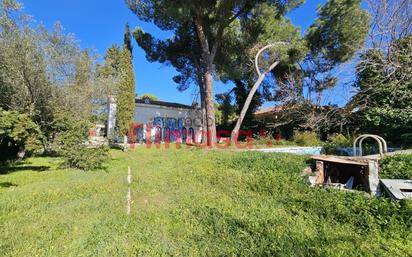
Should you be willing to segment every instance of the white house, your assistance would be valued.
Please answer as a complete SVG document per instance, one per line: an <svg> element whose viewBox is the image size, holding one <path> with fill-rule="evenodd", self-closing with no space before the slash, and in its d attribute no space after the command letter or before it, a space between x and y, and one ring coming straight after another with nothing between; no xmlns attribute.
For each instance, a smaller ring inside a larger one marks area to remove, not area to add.
<svg viewBox="0 0 412 257"><path fill-rule="evenodd" d="M135 99L134 124L130 131L129 140L133 143L142 143L149 139L153 142L165 141L176 142L174 141L187 142L200 142L202 137L202 116L201 111L198 107L175 103L159 101L152 101L148 99ZM109 136L113 135L116 119L116 108L115 100L111 98L108 105L108 119L107 130Z"/></svg>

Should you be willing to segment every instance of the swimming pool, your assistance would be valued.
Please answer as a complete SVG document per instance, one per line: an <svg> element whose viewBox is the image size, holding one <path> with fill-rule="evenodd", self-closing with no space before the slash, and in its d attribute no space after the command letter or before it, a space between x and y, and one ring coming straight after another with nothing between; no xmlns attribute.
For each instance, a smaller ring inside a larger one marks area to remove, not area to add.
<svg viewBox="0 0 412 257"><path fill-rule="evenodd" d="M317 155L321 154L322 148L323 147L287 147L283 148L273 148L257 149L256 151L260 152L271 153L289 153L301 155Z"/></svg>
<svg viewBox="0 0 412 257"><path fill-rule="evenodd" d="M354 156L353 148L338 148L336 149L334 154L338 156ZM375 147L373 148L364 150L365 155L371 155L369 154L379 153L379 150ZM393 148L389 147L388 150L389 153L401 150L400 148ZM357 146L357 153L359 154L360 149Z"/></svg>

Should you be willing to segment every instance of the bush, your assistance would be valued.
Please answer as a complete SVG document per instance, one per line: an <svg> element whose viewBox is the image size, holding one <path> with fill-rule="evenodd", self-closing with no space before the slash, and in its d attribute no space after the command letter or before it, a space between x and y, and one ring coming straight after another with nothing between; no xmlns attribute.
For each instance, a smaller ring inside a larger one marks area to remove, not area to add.
<svg viewBox="0 0 412 257"><path fill-rule="evenodd" d="M324 145L324 150L326 154L336 154L336 149L339 148L343 148L352 147L353 145L353 138L349 136L345 136L341 134L335 134L330 137L329 137L327 142Z"/></svg>
<svg viewBox="0 0 412 257"><path fill-rule="evenodd" d="M412 133L405 133L407 134L403 134L401 137L402 142L403 146L410 147L412 147Z"/></svg>
<svg viewBox="0 0 412 257"><path fill-rule="evenodd" d="M34 123L28 115L19 113L14 111L5 111L0 108L0 148L1 152L0 161L14 160L17 159L19 153L22 154L20 158L25 157L23 155L41 152L43 148L41 142L42 134L38 125Z"/></svg>
<svg viewBox="0 0 412 257"><path fill-rule="evenodd" d="M288 141L284 139L277 140L269 133L263 136L257 135L254 136L254 141L253 141L255 146L260 146L264 147L273 146L294 146L295 144L294 142Z"/></svg>
<svg viewBox="0 0 412 257"><path fill-rule="evenodd" d="M322 145L322 143L317 133L308 131L301 132L299 131L295 131L294 134L293 141L299 146L318 146Z"/></svg>
<svg viewBox="0 0 412 257"><path fill-rule="evenodd" d="M381 166L380 177L382 178L395 179L412 179L412 154L406 154L404 155L400 154L396 154L398 155L389 156L383 159Z"/></svg>
<svg viewBox="0 0 412 257"><path fill-rule="evenodd" d="M77 145L71 148L67 148L64 150L62 155L66 165L71 168L75 168L83 170L89 170L102 169L105 162L109 157L108 150L108 146L102 146L95 148L89 148L83 145Z"/></svg>
<svg viewBox="0 0 412 257"><path fill-rule="evenodd" d="M103 167L104 162L109 158L108 147L104 146L93 148L89 147L84 144L87 139L90 126L90 123L87 121L74 121L71 125L66 127L66 130L60 134L55 142L55 148L57 153L63 158L64 162L63 166L85 170L91 170L104 168Z"/></svg>

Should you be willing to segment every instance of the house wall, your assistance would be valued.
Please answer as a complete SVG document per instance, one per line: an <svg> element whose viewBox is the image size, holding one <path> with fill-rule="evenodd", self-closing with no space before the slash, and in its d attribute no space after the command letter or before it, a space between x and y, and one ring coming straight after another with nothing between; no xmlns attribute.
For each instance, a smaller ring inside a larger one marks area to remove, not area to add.
<svg viewBox="0 0 412 257"><path fill-rule="evenodd" d="M173 107L169 107L149 104L141 104L137 103L135 106L134 117L134 122L137 123L146 124L155 122L155 118L161 117L162 118L167 118L182 119L186 122L185 125L188 126L201 127L201 116L199 110L195 109L186 109Z"/></svg>
<svg viewBox="0 0 412 257"><path fill-rule="evenodd" d="M129 141L134 143L137 142L145 142L150 137L151 142L162 141L169 140L172 142L176 141L189 142L201 142L202 138L202 119L201 110L197 108L187 108L164 105L160 105L148 103L135 103L134 118L134 126L131 130ZM108 122L107 126L109 139L113 135L116 122L116 112L117 106L114 99L110 98L108 105Z"/></svg>
<svg viewBox="0 0 412 257"><path fill-rule="evenodd" d="M146 140L149 134L152 142L158 141L160 137L162 142L167 139L173 142L179 140L186 141L187 137L191 141L200 142L202 138L202 126L201 111L198 109L183 108L151 104L135 103L134 120L135 126L132 137L134 142L142 142Z"/></svg>

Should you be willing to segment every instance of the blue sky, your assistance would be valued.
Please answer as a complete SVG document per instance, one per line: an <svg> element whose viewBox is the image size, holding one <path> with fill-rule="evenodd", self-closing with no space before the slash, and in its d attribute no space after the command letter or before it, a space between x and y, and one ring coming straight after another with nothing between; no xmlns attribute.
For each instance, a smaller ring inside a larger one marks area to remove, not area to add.
<svg viewBox="0 0 412 257"><path fill-rule="evenodd" d="M105 52L113 43L122 44L125 24L128 21L132 29L137 26L142 27L144 30L153 34L157 37L163 38L169 36L168 32L163 32L156 28L154 25L138 21L136 17L127 7L123 0L19 0L24 4L25 12L33 16L36 22L40 22L50 29L54 23L58 21L62 24L67 33L74 33L82 48L89 48L94 49L102 56ZM178 92L171 78L177 73L174 69L158 63L151 63L146 61L144 52L135 44L134 51L134 62L136 81L136 88L137 94L151 93L157 96L162 100L191 104L194 99L195 87L193 87L184 92ZM316 16L316 6L323 3L327 0L307 0L303 6L288 15L291 19L293 24L302 28L302 33L311 25ZM225 85L221 83L216 83L215 89L215 93L224 92L230 89L230 85Z"/></svg>

